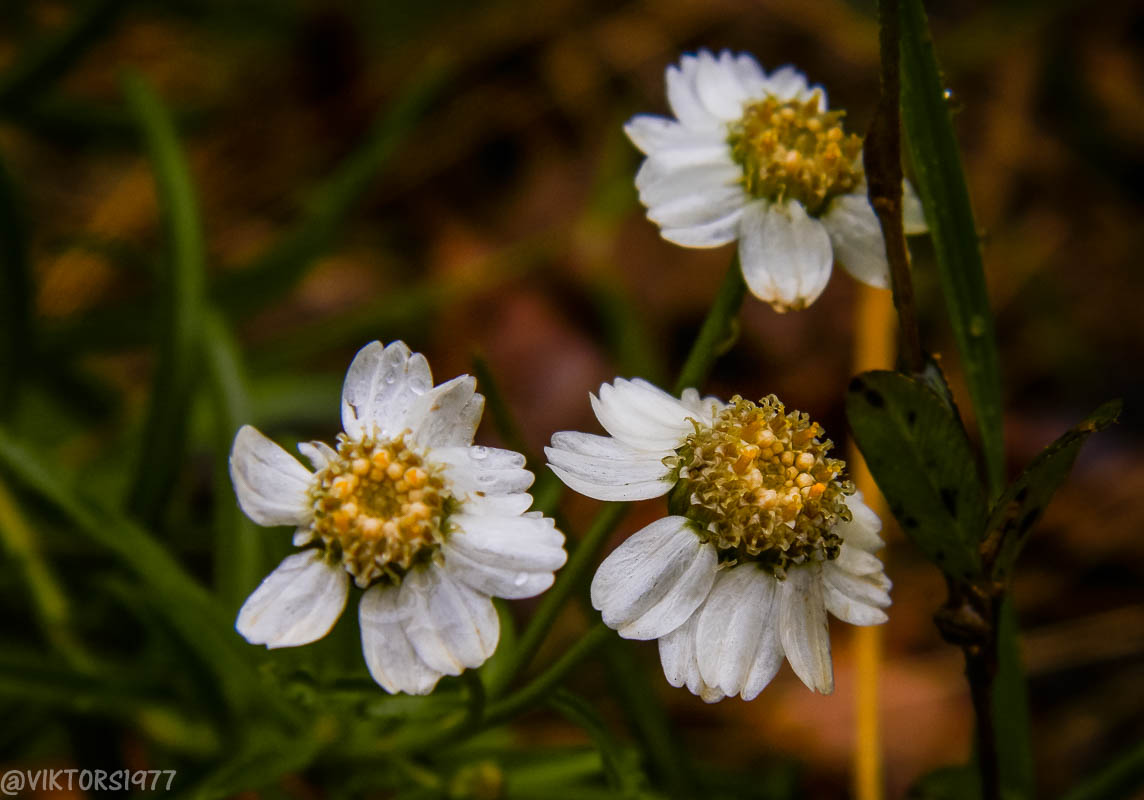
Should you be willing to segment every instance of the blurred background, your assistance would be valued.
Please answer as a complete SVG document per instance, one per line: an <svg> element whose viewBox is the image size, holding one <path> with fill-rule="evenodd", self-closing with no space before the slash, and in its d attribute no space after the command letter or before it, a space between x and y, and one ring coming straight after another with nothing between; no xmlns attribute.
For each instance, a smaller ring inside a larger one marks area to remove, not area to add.
<svg viewBox="0 0 1144 800"><path fill-rule="evenodd" d="M477 440L540 449L557 429L598 430L586 394L619 374L671 384L733 252L685 250L664 242L643 215L631 183L640 158L620 129L633 113L666 113L663 67L696 48L750 50L767 69L794 63L863 131L877 101L877 32L872 3L835 0L465 3L452 0L174 0L162 4L12 0L0 5L0 245L5 263L3 325L25 345L8 349L0 394L6 429L54 468L54 478L144 522L181 565L206 586L220 586L219 525L246 531L267 571L289 548L285 532L242 529L222 461L236 424L252 422L284 445L337 434L340 381L354 352L367 341L402 339L427 355L439 381L483 364L517 429L486 419ZM1121 426L1092 440L1032 539L1015 581L1041 789L1056 795L1144 734L1144 511L1144 459L1140 459L1144 288L1144 10L1136 3L1045 2L929 3L979 225L1001 346L1012 471L1107 398L1125 398ZM0 768L177 764L188 776L209 772L226 740L186 679L182 650L156 625L146 596L105 551L77 537L57 513L12 484L2 488L8 530L24 530L64 597L68 636L103 665L117 665L185 714L194 737L175 740L112 703L60 686L37 687L12 666L0 671ZM837 691L827 698L809 693L786 667L756 702L708 705L663 681L654 644L624 643L687 752L709 770L755 771L759 796L846 796L854 733L850 630L833 631ZM882 687L887 787L898 798L925 771L969 757L971 713L959 652L941 641L930 619L944 598L944 583L890 524L885 555L895 585ZM121 87L124 69L143 75L170 112L187 161L200 214L210 363L229 365L241 390L227 414L218 410L206 366L191 367L184 444L160 455L149 408L167 320L172 242L158 207L152 165ZM748 297L737 344L719 363L707 389L723 396L773 394L820 420L840 448L847 440L841 402L850 370L855 283L840 270L810 310L785 316ZM25 548L9 532L0 570L0 634L5 652L56 665L62 648L28 597ZM582 753L591 739L556 713L537 712L496 734L476 763L508 770L508 796L524 796L530 752ZM303 654L248 652L301 705L323 695L321 659L361 671L354 619L344 619L329 640ZM926 239L912 241L925 336L968 406ZM279 769L251 796L317 798L359 791L318 759ZM623 743L640 742L611 691L616 660L589 663L573 682ZM587 628L586 615L569 608L536 660L547 664ZM571 495L563 503L571 537L584 529L597 504ZM151 462L169 471L167 492L138 494L138 471ZM655 501L636 506L615 534L617 541L662 513ZM453 786L465 757L425 768ZM219 591L229 614L244 595ZM528 600L510 610L527 620Z"/></svg>

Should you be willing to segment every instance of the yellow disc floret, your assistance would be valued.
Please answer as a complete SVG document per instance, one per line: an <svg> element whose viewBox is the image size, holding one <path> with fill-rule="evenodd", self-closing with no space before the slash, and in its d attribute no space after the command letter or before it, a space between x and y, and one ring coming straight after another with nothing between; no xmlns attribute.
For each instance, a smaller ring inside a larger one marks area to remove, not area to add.
<svg viewBox="0 0 1144 800"><path fill-rule="evenodd" d="M730 125L728 139L733 159L743 168L743 187L751 196L777 202L792 199L800 201L810 215L821 213L833 197L854 191L860 184L863 174L858 158L862 149L862 139L854 134L847 134L841 125L845 111L823 111L819 109L820 93L816 91L808 100L782 100L772 95L744 106L743 117Z"/></svg>
<svg viewBox="0 0 1144 800"><path fill-rule="evenodd" d="M443 540L445 519L451 500L440 472L406 444L403 434L391 440L352 441L342 433L339 437L336 457L317 473L310 493L314 515L312 530L332 561L341 563L361 588L382 579L397 583L413 564L430 559Z"/></svg>
<svg viewBox="0 0 1144 800"><path fill-rule="evenodd" d="M736 396L709 426L695 422L695 429L668 463L679 470L679 481L671 499L675 511L696 521L702 537L715 545L723 562L752 561L782 579L788 566L836 558L843 539L832 530L838 521L852 518L843 498L854 493L854 484L842 479L845 462L826 456L833 442L820 439L823 428L798 411L786 412L783 404L772 394L757 404Z"/></svg>

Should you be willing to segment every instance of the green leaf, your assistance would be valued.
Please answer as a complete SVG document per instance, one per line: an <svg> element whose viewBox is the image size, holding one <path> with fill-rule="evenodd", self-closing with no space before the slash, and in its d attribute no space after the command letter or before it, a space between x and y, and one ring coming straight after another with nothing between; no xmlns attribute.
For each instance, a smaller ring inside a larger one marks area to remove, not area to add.
<svg viewBox="0 0 1144 800"><path fill-rule="evenodd" d="M141 77L128 72L122 80L122 90L142 132L154 170L168 251L166 264L159 277L159 296L154 312L159 328L158 354L139 461L129 503L134 515L152 524L158 519L181 469L187 423L198 355L205 274L204 244L192 180L171 119L158 97Z"/></svg>
<svg viewBox="0 0 1144 800"><path fill-rule="evenodd" d="M873 476L905 533L944 573L956 579L971 580L980 574L979 540L985 515L985 502L971 450L963 428L943 399L921 380L886 371L872 371L853 378L846 397L846 413L852 432Z"/></svg>
<svg viewBox="0 0 1144 800"><path fill-rule="evenodd" d="M1106 429L1117 421L1122 405L1118 399L1102 406L1040 453L1026 469L1007 489L991 511L986 529L985 548L987 553L992 554L992 575L995 580L1004 581L1010 577L1016 560L1033 526L1040 518L1055 492L1066 479L1081 447L1092 433Z"/></svg>
<svg viewBox="0 0 1144 800"><path fill-rule="evenodd" d="M610 788L630 793L646 788L649 782L638 762L637 754L629 748L624 748L612 735L592 704L584 698L565 689L555 691L548 704L568 720L582 729L590 736L600 753Z"/></svg>
<svg viewBox="0 0 1144 800"><path fill-rule="evenodd" d="M992 312L989 305L979 241L960 156L922 0L901 0L901 101L907 145L934 246L940 280L978 424L991 497L999 494L1004 481L1004 455L1001 383Z"/></svg>
<svg viewBox="0 0 1144 800"><path fill-rule="evenodd" d="M1027 691L1019 650L1019 627L1011 597L1005 596L998 615L997 641L998 668L993 687L992 710L999 770L1003 795L1009 800L1035 797L1035 767L1031 742Z"/></svg>

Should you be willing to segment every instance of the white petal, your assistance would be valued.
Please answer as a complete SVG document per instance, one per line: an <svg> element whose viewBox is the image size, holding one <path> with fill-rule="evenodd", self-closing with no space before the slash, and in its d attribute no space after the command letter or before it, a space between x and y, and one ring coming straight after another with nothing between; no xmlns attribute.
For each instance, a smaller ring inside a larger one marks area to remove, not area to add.
<svg viewBox="0 0 1144 800"><path fill-rule="evenodd" d="M292 542L295 547L303 547L315 538L314 530L309 526L299 527L295 532L292 538Z"/></svg>
<svg viewBox="0 0 1144 800"><path fill-rule="evenodd" d="M696 95L712 115L726 122L736 121L742 117L744 102L748 99L726 50L718 60L708 51L703 50L698 53L698 62L695 78Z"/></svg>
<svg viewBox="0 0 1144 800"><path fill-rule="evenodd" d="M695 86L695 80L698 62L695 56L685 55L681 58L679 66L671 65L666 68L665 76L668 102L677 119L689 128L700 130L718 128L722 123L718 118L712 115L698 97Z"/></svg>
<svg viewBox="0 0 1144 800"><path fill-rule="evenodd" d="M739 185L713 187L680 196L655 205L649 205L647 213L648 219L663 227L670 228L704 226L723 219L740 210L746 205L748 198Z"/></svg>
<svg viewBox="0 0 1144 800"><path fill-rule="evenodd" d="M637 500L661 496L671 489L670 469L662 462L672 451L640 451L612 438L577 432L557 432L552 439L553 446L544 448L550 467L557 476L576 491L596 499L611 500Z"/></svg>
<svg viewBox="0 0 1144 800"><path fill-rule="evenodd" d="M406 415L413 401L432 387L432 378L428 363L420 353L413 354L402 341L393 342L387 348L375 341L362 348L356 355L347 372L342 393L342 421L345 432L355 441L376 433L394 437L406 428Z"/></svg>
<svg viewBox="0 0 1144 800"><path fill-rule="evenodd" d="M867 197L861 194L849 194L835 198L822 220L830 237L835 258L845 270L860 281L876 288L890 288L889 269L881 227Z"/></svg>
<svg viewBox="0 0 1144 800"><path fill-rule="evenodd" d="M745 94L750 98L756 100L761 99L767 92L767 80L764 72L756 60L750 55L746 53L741 53L733 58L733 65L739 82Z"/></svg>
<svg viewBox="0 0 1144 800"><path fill-rule="evenodd" d="M755 655L740 696L745 701L753 700L773 679L783 663L785 655L782 647L777 620L772 620L772 624L766 626L761 636ZM778 593L776 588L776 599Z"/></svg>
<svg viewBox="0 0 1144 800"><path fill-rule="evenodd" d="M417 654L404 631L404 622L407 615L399 606L400 587L376 585L363 593L359 607L359 617L365 661L374 680L390 693L405 692L411 694L423 695L431 692L443 674L428 667Z"/></svg>
<svg viewBox="0 0 1144 800"><path fill-rule="evenodd" d="M331 447L325 443L320 441L313 441L309 442L302 442L297 445L299 452L307 458L315 471L321 470L337 457L336 451Z"/></svg>
<svg viewBox="0 0 1144 800"><path fill-rule="evenodd" d="M235 627L251 644L263 644L270 648L291 647L310 643L324 637L333 626L344 609L348 593L349 575L339 566L330 565L314 550L290 555L263 581L242 606Z"/></svg>
<svg viewBox="0 0 1144 800"><path fill-rule="evenodd" d="M888 607L891 602L888 591L891 587L891 581L882 573L874 573L862 576L857 576L843 570L828 562L823 568L823 579L826 585L831 586L847 597L863 604L881 608Z"/></svg>
<svg viewBox="0 0 1144 800"><path fill-rule="evenodd" d="M307 494L311 484L312 474L291 455L251 426L247 425L239 430L234 441L229 461L230 473L239 504L246 515L260 525L298 525L309 521L311 514L310 502Z"/></svg>
<svg viewBox="0 0 1144 800"><path fill-rule="evenodd" d="M480 446L461 447L437 447L432 450L431 457L434 462L443 466L454 493L472 496L508 495L522 493L530 487L534 480L533 474L525 468L525 459L523 455L510 450Z"/></svg>
<svg viewBox="0 0 1144 800"><path fill-rule="evenodd" d="M660 234L663 239L683 247L698 248L714 248L730 243L740 236L742 220L746 212L746 206L722 218L706 224L686 227L667 227L661 228Z"/></svg>
<svg viewBox="0 0 1144 800"><path fill-rule="evenodd" d="M699 548L691 563L668 590L664 597L634 620L618 629L618 633L624 638L640 640L656 639L669 633L684 623L707 597L715 580L718 564L718 557L715 547L707 545Z"/></svg>
<svg viewBox="0 0 1144 800"><path fill-rule="evenodd" d="M725 696L717 687L710 686L703 681L698 666L696 655L696 631L699 612L698 609L686 622L675 630L659 639L658 643L661 663L666 678L670 685L677 687L686 686L693 693L709 703L717 702Z"/></svg>
<svg viewBox="0 0 1144 800"><path fill-rule="evenodd" d="M824 597L827 610L836 617L851 624L863 626L881 624L887 621L888 617L884 611L877 607L863 603L846 595L827 582L824 586Z"/></svg>
<svg viewBox="0 0 1144 800"><path fill-rule="evenodd" d="M810 94L806 77L798 70L790 66L784 66L771 73L766 80L766 88L767 92L783 100L806 99Z"/></svg>
<svg viewBox="0 0 1144 800"><path fill-rule="evenodd" d="M714 570L714 565L701 550L713 548L709 545L703 545L686 518L674 516L655 521L628 538L602 562L593 579L590 592L593 607L601 611L605 623L625 636L624 630L629 626L635 635L627 638L656 638L667 630L651 635L634 624L677 590L692 587L701 580L703 574L688 574L694 560L703 560L702 568ZM685 593L679 600L681 608L692 602L691 611L704 599L694 593ZM672 600L668 600L672 620L680 612Z"/></svg>
<svg viewBox="0 0 1144 800"><path fill-rule="evenodd" d="M881 521L872 509L864 503L861 491L846 499L846 503L852 515L852 520L848 522L839 522L833 530L843 538L846 543L872 553L880 549L884 544L882 540L878 534L882 526Z"/></svg>
<svg viewBox="0 0 1144 800"><path fill-rule="evenodd" d="M412 570L403 579L398 600L398 606L409 614L403 619L404 631L422 661L432 669L450 675L457 675L465 669L480 666L495 650L499 637L499 619L489 598L454 580L445 570L431 566Z"/></svg>
<svg viewBox="0 0 1144 800"><path fill-rule="evenodd" d="M474 493L465 498L461 510L464 514L483 515L501 517L515 517L523 514L533 505L533 497L529 494L521 492L519 493L478 495Z"/></svg>
<svg viewBox="0 0 1144 800"><path fill-rule="evenodd" d="M540 516L498 517L460 513L449 518L455 527L449 534L447 544L471 560L482 564L519 572L551 572L563 566L567 556L563 548L564 538L551 519Z"/></svg>
<svg viewBox="0 0 1144 800"><path fill-rule="evenodd" d="M713 396L701 397L697 389L693 388L686 388L681 394L680 402L693 413L698 421L704 424L711 424L714 419L727 405L718 398Z"/></svg>
<svg viewBox="0 0 1144 800"><path fill-rule="evenodd" d="M639 192L641 202L649 208L700 193L716 192L721 189L739 188L743 170L731 161L729 151L725 146L719 160L684 166L676 166L658 155L648 157L641 165L636 175L635 184Z"/></svg>
<svg viewBox="0 0 1144 800"><path fill-rule="evenodd" d="M462 375L438 386L418 397L409 410L407 420L409 426L413 431L413 441L424 448L467 446L471 444L483 411L484 397L475 393L476 379L468 375Z"/></svg>
<svg viewBox="0 0 1144 800"><path fill-rule="evenodd" d="M844 542L841 547L839 555L832 563L838 568L857 576L869 575L882 572L884 567L882 562L878 557L859 548L848 544Z"/></svg>
<svg viewBox="0 0 1144 800"><path fill-rule="evenodd" d="M648 155L664 150L689 150L709 146L718 140L712 131L695 132L673 119L652 115L636 115L624 125L624 132L638 149Z"/></svg>
<svg viewBox="0 0 1144 800"><path fill-rule="evenodd" d="M779 598L779 631L783 648L794 671L807 687L825 695L833 691L833 675L830 649L828 619L826 613L820 569L817 564L789 569L785 580L780 583Z"/></svg>
<svg viewBox="0 0 1144 800"><path fill-rule="evenodd" d="M909 181L903 180L903 216L904 232L908 235L915 235L924 233L928 231L928 226L924 212L924 208L916 192Z"/></svg>
<svg viewBox="0 0 1144 800"><path fill-rule="evenodd" d="M633 448L650 451L674 450L694 430L689 409L672 396L644 381L618 379L612 384L602 384L598 398L590 394L590 400L597 417L609 434Z"/></svg>
<svg viewBox="0 0 1144 800"><path fill-rule="evenodd" d="M728 696L740 694L744 689L749 674L755 662L761 639L768 628L777 626L778 616L774 601L777 581L769 574L749 563L722 570L699 616L696 638L696 649L700 672L705 682L718 688Z"/></svg>
<svg viewBox="0 0 1144 800"><path fill-rule="evenodd" d="M770 204L760 200L748 206L742 221L739 254L745 281L753 294L779 310L800 309L813 302L825 287L831 273L832 253L830 239L821 222L808 216L801 203L792 200L779 204Z"/></svg>

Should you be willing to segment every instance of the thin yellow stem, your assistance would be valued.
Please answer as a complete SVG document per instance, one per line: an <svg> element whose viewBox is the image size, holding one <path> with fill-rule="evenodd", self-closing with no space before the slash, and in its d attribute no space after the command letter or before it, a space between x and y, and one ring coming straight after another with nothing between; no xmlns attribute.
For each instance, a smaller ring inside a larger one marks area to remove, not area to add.
<svg viewBox="0 0 1144 800"><path fill-rule="evenodd" d="M882 800L884 794L879 695L879 681L882 656L882 626L854 627L853 640L857 678L855 703L854 796L857 800ZM873 369L893 368L896 324L892 297L889 292L861 286L856 309L856 334L853 353L853 371L857 373ZM851 440L848 457L851 476L865 497L865 502L884 520L889 519L886 504L855 444Z"/></svg>

